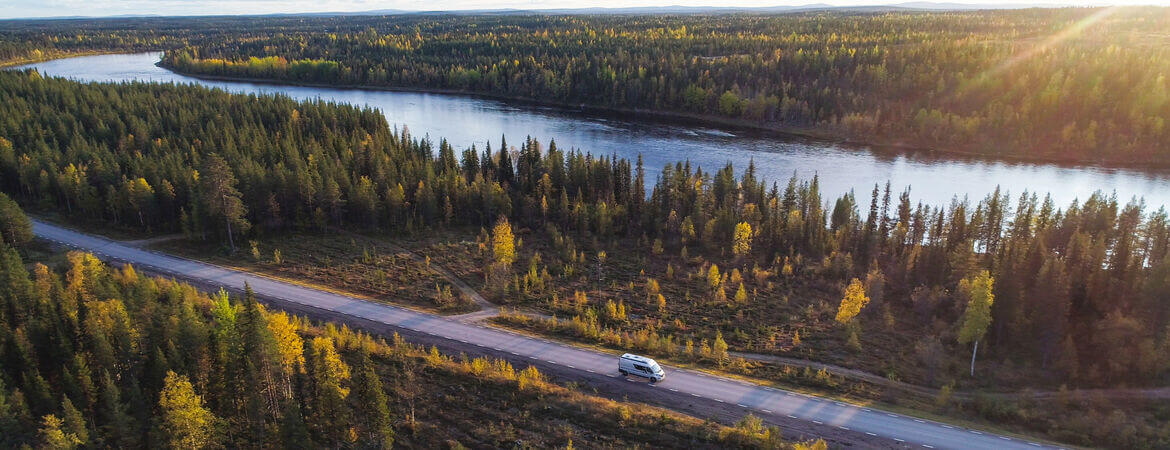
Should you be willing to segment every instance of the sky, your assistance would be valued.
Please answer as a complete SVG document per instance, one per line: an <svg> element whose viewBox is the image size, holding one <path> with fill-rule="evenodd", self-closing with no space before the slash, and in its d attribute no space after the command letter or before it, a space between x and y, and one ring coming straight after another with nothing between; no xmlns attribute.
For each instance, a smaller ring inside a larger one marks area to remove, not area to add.
<svg viewBox="0 0 1170 450"><path fill-rule="evenodd" d="M627 0L623 1L601 0L556 0L544 1L522 0L0 0L0 18L20 18L74 16L165 15L204 15L327 12L348 12L392 9L414 11L493 9L542 9L599 7L693 6L725 6L756 7L821 3L839 6L893 4L917 0ZM990 5L1014 4L1045 5L1094 6L1125 4L1153 4L1170 6L1170 0L1098 0L1094 1L1056 0L933 0L939 2Z"/></svg>

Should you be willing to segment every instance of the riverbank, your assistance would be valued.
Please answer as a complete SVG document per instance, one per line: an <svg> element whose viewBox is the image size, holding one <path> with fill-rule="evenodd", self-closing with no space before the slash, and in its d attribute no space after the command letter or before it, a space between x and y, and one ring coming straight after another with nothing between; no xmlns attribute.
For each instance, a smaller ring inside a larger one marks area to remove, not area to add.
<svg viewBox="0 0 1170 450"><path fill-rule="evenodd" d="M882 141L877 139L863 140L820 128L790 126L686 112L567 103L458 89L382 86L359 84L333 84L269 78L255 78L204 74L182 70L159 61L156 66L181 75L203 80L336 89L350 89L462 96L531 106L554 108L565 112L598 115L655 122L710 127L728 131L749 132L772 137L805 140L836 145L858 150L868 149L880 154L893 155L907 154L926 155L948 159L1029 164L1042 164L1073 168L1135 169L1140 170L1170 170L1170 162L1113 160L1070 158L1055 158L1019 155L994 155L973 151L953 148L947 149L905 142Z"/></svg>
<svg viewBox="0 0 1170 450"><path fill-rule="evenodd" d="M20 66L68 58L92 56L119 54L127 54L122 51L84 51L82 52L70 52L58 54L47 55L37 58L25 58L13 60L0 61L0 70L4 69L8 69Z"/></svg>

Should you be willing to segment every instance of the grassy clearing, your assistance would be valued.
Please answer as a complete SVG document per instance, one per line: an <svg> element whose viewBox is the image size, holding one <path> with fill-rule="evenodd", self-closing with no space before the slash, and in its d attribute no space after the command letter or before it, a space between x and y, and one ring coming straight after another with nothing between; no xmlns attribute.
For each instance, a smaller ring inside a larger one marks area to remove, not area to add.
<svg viewBox="0 0 1170 450"><path fill-rule="evenodd" d="M400 304L442 314L459 314L478 310L478 306L463 296L442 276L429 268L425 261L421 263L400 250L366 239L360 243L353 237L340 235L288 234L244 242L235 254L225 251L220 245L186 240L160 243L156 247L162 250L197 259L339 292L351 293L377 301Z"/></svg>

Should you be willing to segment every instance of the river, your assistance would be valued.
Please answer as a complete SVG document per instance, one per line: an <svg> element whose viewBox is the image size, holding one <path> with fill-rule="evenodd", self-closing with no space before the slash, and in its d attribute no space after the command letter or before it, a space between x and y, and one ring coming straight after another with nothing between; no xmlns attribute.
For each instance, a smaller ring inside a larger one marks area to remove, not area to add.
<svg viewBox="0 0 1170 450"><path fill-rule="evenodd" d="M77 57L26 65L46 75L67 77L83 81L120 82L132 80L197 84L241 93L282 94L295 99L319 99L378 108L393 126L407 127L413 135L445 138L459 150L475 144L481 149L488 140L497 149L502 135L514 146L531 136L545 143L554 138L559 147L630 158L643 155L649 186L664 166L684 159L711 172L731 161L739 173L753 160L759 176L784 185L793 174L804 180L818 174L822 191L829 200L853 189L864 207L874 184L890 181L896 192L911 186L912 199L939 206L958 196L979 200L998 186L1015 196L1024 191L1049 193L1061 208L1098 190L1115 193L1122 202L1141 197L1152 210L1170 203L1170 171L1014 162L913 153L894 153L759 133L626 118L528 105L470 96L379 90L310 87L206 80L180 75L156 66L160 53L144 53Z"/></svg>

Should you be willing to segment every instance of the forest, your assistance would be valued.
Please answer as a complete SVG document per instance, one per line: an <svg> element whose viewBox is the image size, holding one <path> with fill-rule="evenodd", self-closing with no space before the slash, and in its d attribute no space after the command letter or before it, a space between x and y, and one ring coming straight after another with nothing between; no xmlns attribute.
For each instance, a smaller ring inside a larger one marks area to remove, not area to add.
<svg viewBox="0 0 1170 450"><path fill-rule="evenodd" d="M243 298L231 298L224 290L210 295L184 283L141 275L133 267L111 268L87 253L70 252L57 268L24 260L18 248L0 242L0 446L7 448L254 448L389 448L397 446L437 448L495 447L513 445L541 447L624 447L646 443L663 447L825 449L825 442L795 443L783 441L779 431L750 415L732 428L640 404L616 402L557 384L533 367L516 367L504 360L487 357L452 356L404 342L397 334L386 339L264 308L247 290Z"/></svg>
<svg viewBox="0 0 1170 450"><path fill-rule="evenodd" d="M535 287L555 285L601 288L616 283L600 279L606 251L638 260L644 272L623 274L649 301L618 297L586 299L570 309L593 315L617 327L643 328L648 324L661 333L709 340L720 330L733 348L779 352L799 331L779 318L766 322L750 312L776 308L790 298L837 302L846 286L860 284L865 299L846 320L832 320L818 332L826 338L859 345L889 317L899 318L900 334L938 340L918 344L949 350L956 359L975 341L983 341L983 356L1015 367L1007 373L980 378L982 383L1017 385L1064 383L1089 386L1165 384L1170 350L1170 231L1164 207L1151 211L1137 198L1122 202L1104 193L1063 206L1034 193L996 193L974 202L958 198L948 205L913 204L909 191L874 185L867 202L851 194L835 199L821 198L816 179L778 183L757 179L751 166L738 178L730 166L711 171L681 163L662 168L646 197L646 170L640 162L594 155L532 140L458 152L445 142L434 143L391 128L377 111L321 102L298 102L279 96L245 96L197 87L147 84L81 84L28 72L0 72L0 180L3 190L34 211L52 211L130 230L184 232L195 239L242 247L245 237L346 227L395 234L424 234L433 229L478 229L487 244L502 220L529 235L536 253L519 245L508 257L494 257L483 275L500 295L570 306L569 295ZM961 344L954 339L982 273L989 324ZM860 352L893 357L915 345L913 339ZM605 315L607 300L636 312L640 322ZM1045 375L1020 379L1012 374L1029 368ZM690 311L682 322L672 306ZM848 324L859 314L861 327Z"/></svg>
<svg viewBox="0 0 1170 450"><path fill-rule="evenodd" d="M1167 10L1075 10L930 14L671 17L649 16L426 18L367 22L345 31L286 33L274 36L252 35L169 51L163 63L181 72L332 84L446 89L576 105L665 111L736 120L741 123L874 143L968 152L991 156L1129 163L1165 163L1170 155L1164 133L1170 105L1166 48L1153 44L1170 22Z"/></svg>
<svg viewBox="0 0 1170 450"><path fill-rule="evenodd" d="M1133 7L937 12L667 15L435 15L162 19L158 18L19 22L0 23L0 61L21 62L83 52L167 50L162 64L177 71L200 75L267 79L299 83L420 89L475 93L565 105L659 112L869 144L977 154L994 157L1160 166L1170 164L1165 123L1170 114L1170 59L1160 33L1170 25L1170 8Z"/></svg>

